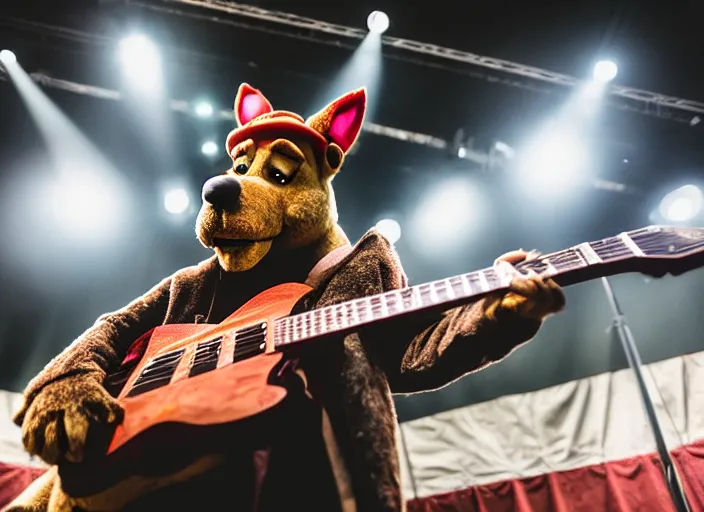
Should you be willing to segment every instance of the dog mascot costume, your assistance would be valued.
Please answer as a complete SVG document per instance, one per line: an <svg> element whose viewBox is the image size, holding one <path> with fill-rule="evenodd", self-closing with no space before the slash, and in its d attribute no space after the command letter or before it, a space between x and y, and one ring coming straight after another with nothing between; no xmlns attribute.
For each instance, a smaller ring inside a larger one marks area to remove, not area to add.
<svg viewBox="0 0 704 512"><path fill-rule="evenodd" d="M201 510L266 511L303 510L375 512L404 510L396 442L397 421L391 395L434 390L498 360L535 335L545 317L562 309L565 295L551 279L521 274L511 265L526 258L526 252L514 251L496 260L516 275L508 292L427 317L417 317L306 345L285 357L286 404L250 434L234 433L225 437L210 462L185 478L166 480L133 500L113 498L91 506L68 495L61 483L61 469L100 455L90 451L91 438L106 437L125 416L107 377L129 373L144 352L134 341L160 324L218 324L252 297L275 285L290 282L305 283L313 288L294 307L296 313L407 286L407 281L394 249L380 234L371 229L353 246L339 225L331 182L360 131L367 103L364 89L348 93L305 121L298 114L275 110L261 93L244 83L239 87L234 109L237 126L226 139L233 167L204 184L196 231L198 240L216 254L195 266L181 269L123 308L103 316L29 383L14 421L22 427L24 447L53 466L7 508L11 510ZM192 443L186 440L172 449L187 452ZM127 481L121 496L130 495Z"/></svg>

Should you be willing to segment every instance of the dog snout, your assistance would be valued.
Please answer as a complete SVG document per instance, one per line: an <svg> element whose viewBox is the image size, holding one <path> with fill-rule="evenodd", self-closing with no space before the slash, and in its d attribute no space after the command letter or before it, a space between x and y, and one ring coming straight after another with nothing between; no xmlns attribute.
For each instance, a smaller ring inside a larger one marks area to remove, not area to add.
<svg viewBox="0 0 704 512"><path fill-rule="evenodd" d="M239 208L242 189L241 183L236 177L227 175L222 175L211 178L204 183L202 191L202 197L203 201L209 203L217 210L235 211Z"/></svg>

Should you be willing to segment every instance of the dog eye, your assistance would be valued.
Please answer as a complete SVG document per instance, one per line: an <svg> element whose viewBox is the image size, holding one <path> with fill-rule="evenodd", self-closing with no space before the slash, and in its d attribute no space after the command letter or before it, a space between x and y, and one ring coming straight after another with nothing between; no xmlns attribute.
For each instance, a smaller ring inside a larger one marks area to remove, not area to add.
<svg viewBox="0 0 704 512"><path fill-rule="evenodd" d="M269 177L273 182L281 185L285 185L290 182L291 178L281 171L273 167L269 169Z"/></svg>
<svg viewBox="0 0 704 512"><path fill-rule="evenodd" d="M234 169L237 174L243 175L247 173L249 166L245 163L239 163Z"/></svg>

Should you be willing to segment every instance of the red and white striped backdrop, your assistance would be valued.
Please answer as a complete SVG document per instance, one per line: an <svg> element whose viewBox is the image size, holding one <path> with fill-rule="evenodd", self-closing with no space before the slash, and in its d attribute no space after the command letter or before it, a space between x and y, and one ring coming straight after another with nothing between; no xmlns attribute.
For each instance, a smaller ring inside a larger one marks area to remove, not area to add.
<svg viewBox="0 0 704 512"><path fill-rule="evenodd" d="M669 499L654 458L655 445L633 374L628 369L595 376L524 394L507 396L490 401L440 413L400 424L399 442L405 442L408 458L401 449L403 486L412 510L434 511L553 510L669 510ZM704 511L704 351L647 365L645 373L668 446L676 449L675 458L684 479L693 510ZM10 489L10 478L19 483L18 468L43 468L41 461L30 457L22 449L19 429L11 421L11 414L19 407L19 394L0 391L0 462L5 464L5 481L0 474L0 485ZM26 480L37 473L27 473L22 478Z"/></svg>

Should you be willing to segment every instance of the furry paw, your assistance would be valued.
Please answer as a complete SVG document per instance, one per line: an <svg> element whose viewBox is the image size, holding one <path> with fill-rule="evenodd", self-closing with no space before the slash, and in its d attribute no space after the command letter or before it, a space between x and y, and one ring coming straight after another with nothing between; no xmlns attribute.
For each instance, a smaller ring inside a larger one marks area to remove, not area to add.
<svg viewBox="0 0 704 512"><path fill-rule="evenodd" d="M37 394L27 412L22 425L23 444L29 453L37 455L50 464L56 464L64 461L81 462L84 456L84 449L88 435L89 427L115 425L122 420L123 410L116 400L100 385L91 377L81 375L62 379L48 385Z"/></svg>
<svg viewBox="0 0 704 512"><path fill-rule="evenodd" d="M561 311L565 305L565 297L561 288L551 278L539 275L532 271L525 275L519 272L512 264L531 258L529 254L521 250L504 254L496 260L495 265L501 265L505 267L506 271L514 275L508 291L503 294L492 296L488 299L485 311L485 316L495 321L497 312L501 310L516 314L529 319L542 320L551 314Z"/></svg>

